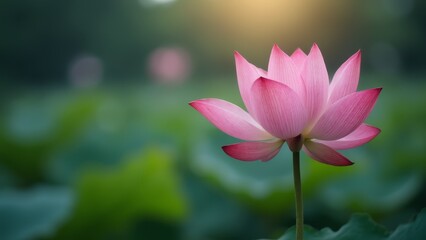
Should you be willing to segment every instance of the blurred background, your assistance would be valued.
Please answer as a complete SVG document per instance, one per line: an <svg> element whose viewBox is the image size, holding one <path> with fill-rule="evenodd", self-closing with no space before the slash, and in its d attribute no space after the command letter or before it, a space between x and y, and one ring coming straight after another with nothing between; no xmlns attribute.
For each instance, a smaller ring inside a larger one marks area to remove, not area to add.
<svg viewBox="0 0 426 240"><path fill-rule="evenodd" d="M353 212L367 212L378 222L390 229L408 221L425 206L426 146L426 87L425 78L426 2L418 0L350 0L299 1L281 0L90 0L39 0L1 0L0 8L0 239L244 239L277 238L294 223L294 203L290 153L285 147L273 161L245 163L234 160L224 154L219 147L239 141L221 133L186 103L195 99L209 97L221 98L242 105L237 86L233 53L235 49L255 65L266 69L270 50L275 42L289 54L299 47L307 53L314 41L320 46L331 77L343 62L360 48L362 52L362 69L359 89L383 86L382 94L367 122L382 129L382 133L367 145L343 153L356 163L351 167L339 168L318 163L303 155L302 170L305 206L305 222L316 228L330 227L335 230L347 222Z"/></svg>

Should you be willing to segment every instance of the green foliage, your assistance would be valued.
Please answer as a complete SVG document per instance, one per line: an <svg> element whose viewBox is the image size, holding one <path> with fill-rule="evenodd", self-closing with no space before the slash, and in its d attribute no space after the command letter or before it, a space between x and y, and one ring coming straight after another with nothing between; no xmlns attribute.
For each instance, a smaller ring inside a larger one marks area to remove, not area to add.
<svg viewBox="0 0 426 240"><path fill-rule="evenodd" d="M179 180L173 167L173 162L169 155L156 148L152 148L125 161L121 167L115 170L93 171L88 172L82 176L77 184L77 199L76 207L70 220L60 231L56 237L58 239L68 239L83 238L98 239L104 237L108 233L118 232L130 227L136 219L153 218L158 220L174 222L183 218L186 213L186 205L184 197L179 188Z"/></svg>
<svg viewBox="0 0 426 240"><path fill-rule="evenodd" d="M304 231L304 239L309 240L357 240L361 239L366 240L422 240L426 238L426 209L423 209L413 222L399 226L395 231L391 233L382 226L376 223L366 214L357 214L352 217L348 223L343 226L337 231L335 232L328 228L321 229L319 231L309 226L305 226ZM291 240L295 239L295 228L291 227L279 240Z"/></svg>
<svg viewBox="0 0 426 240"><path fill-rule="evenodd" d="M414 222L408 224L402 225L401 225L389 236L388 240L418 240L425 239L426 237L426 209L423 209L419 214Z"/></svg>
<svg viewBox="0 0 426 240"><path fill-rule="evenodd" d="M51 95L46 102L33 97L20 102L9 114L12 116L9 123L9 129L0 129L0 163L9 168L15 175L19 176L21 183L25 185L43 179L43 169L49 159L49 155L71 141L81 133L94 114L99 102L98 96L87 95L89 96L81 96L74 99L57 99ZM52 103L59 100L62 101L60 106L56 106Z"/></svg>
<svg viewBox="0 0 426 240"><path fill-rule="evenodd" d="M57 227L61 225L71 213L74 198L70 190L62 188L38 187L33 189L24 191L4 191L0 193L0 239L6 240L32 239L43 236L45 237L51 235L56 231Z"/></svg>
<svg viewBox="0 0 426 240"><path fill-rule="evenodd" d="M221 150L220 146L236 141L220 132L214 134L209 134L210 138L199 141L194 149L194 160L190 163L197 173L207 178L213 183L219 186L226 191L238 196L242 200L261 211L265 211L269 214L281 214L283 210L288 210L292 207L293 201L293 185L291 171L291 162L289 158L284 156L285 153L280 154L277 158L271 161L266 164L258 161L248 163L234 160L230 158ZM288 152L284 148L282 152Z"/></svg>

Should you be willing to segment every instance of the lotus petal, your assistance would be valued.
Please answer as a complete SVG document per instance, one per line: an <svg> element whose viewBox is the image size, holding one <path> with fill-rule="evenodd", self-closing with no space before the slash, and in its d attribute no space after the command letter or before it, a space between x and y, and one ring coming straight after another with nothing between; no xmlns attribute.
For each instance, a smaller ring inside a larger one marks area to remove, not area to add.
<svg viewBox="0 0 426 240"><path fill-rule="evenodd" d="M380 129L366 124L361 124L357 129L348 135L340 139L332 141L314 140L313 141L326 145L336 150L347 149L354 148L362 145L370 141L376 137L381 131Z"/></svg>
<svg viewBox="0 0 426 240"><path fill-rule="evenodd" d="M267 132L246 112L239 107L226 101L219 99L209 98L211 99L202 99L191 102L190 105L198 111L214 125L221 130L229 135L244 140L255 141L265 140L275 138Z"/></svg>
<svg viewBox="0 0 426 240"><path fill-rule="evenodd" d="M357 88L360 75L361 52L359 51L353 55L344 63L341 66L336 72L330 85L329 90L329 97L328 101L329 105L335 102L341 98L351 93L355 92Z"/></svg>
<svg viewBox="0 0 426 240"><path fill-rule="evenodd" d="M308 115L309 124L313 124L317 119L322 112L327 102L328 94L329 79L326 67L320 50L315 43L306 59L304 67L302 71L302 78L304 82L306 92L305 93L305 103Z"/></svg>
<svg viewBox="0 0 426 240"><path fill-rule="evenodd" d="M260 77L253 85L252 90L252 99L254 106L254 116L258 123L267 131L276 137L283 139L291 138L299 135L304 127L307 120L306 112L303 104L299 97L291 88L284 84L279 82Z"/></svg>
<svg viewBox="0 0 426 240"><path fill-rule="evenodd" d="M244 161L252 161L256 160L267 161L271 159L279 152L283 143L282 139L277 141L269 142L244 142L230 145L222 147L223 151L230 156L236 159Z"/></svg>
<svg viewBox="0 0 426 240"><path fill-rule="evenodd" d="M250 91L253 84L255 80L259 78L262 75L267 73L259 69L255 66L250 63L241 55L237 51L234 54L236 64L236 68L238 84L241 96L246 107L249 113L252 113L253 109L250 96Z"/></svg>
<svg viewBox="0 0 426 240"><path fill-rule="evenodd" d="M298 74L300 74L304 67L304 66L307 56L300 48L299 48L295 50L291 56L292 59L295 64L298 71Z"/></svg>
<svg viewBox="0 0 426 240"><path fill-rule="evenodd" d="M301 99L304 99L304 86L300 76L300 73L293 60L285 53L275 44L271 52L268 68L268 78L284 83L288 86L299 95Z"/></svg>
<svg viewBox="0 0 426 240"><path fill-rule="evenodd" d="M361 125L370 113L381 91L381 88L375 88L350 94L342 98L330 106L319 119L308 135L308 137L320 140L336 140L345 137Z"/></svg>
<svg viewBox="0 0 426 240"><path fill-rule="evenodd" d="M310 141L306 141L303 148L306 153L313 159L326 164L337 166L346 166L354 164L350 161L344 156L337 152L331 148L323 144Z"/></svg>

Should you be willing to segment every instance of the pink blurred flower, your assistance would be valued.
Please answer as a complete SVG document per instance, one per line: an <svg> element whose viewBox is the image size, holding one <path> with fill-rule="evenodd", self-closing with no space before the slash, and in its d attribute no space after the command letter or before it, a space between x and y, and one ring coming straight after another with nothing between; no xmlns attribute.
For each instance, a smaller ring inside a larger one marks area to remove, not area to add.
<svg viewBox="0 0 426 240"><path fill-rule="evenodd" d="M103 65L101 59L95 56L91 55L82 55L77 58L73 60L69 67L69 76L71 84L76 87L81 88L88 88L96 86L101 82L103 73Z"/></svg>
<svg viewBox="0 0 426 240"><path fill-rule="evenodd" d="M189 53L185 49L173 47L166 47L157 49L149 56L149 71L152 77L158 82L167 84L180 83L187 79L190 74L191 70L191 61Z"/></svg>
<svg viewBox="0 0 426 240"><path fill-rule="evenodd" d="M249 161L257 160L268 161L276 155L286 140L291 151L297 152L302 149L311 157L320 162L332 165L343 166L353 164L347 158L336 151L360 146L370 141L380 133L380 129L363 123L371 111L382 89L377 88L360 91L356 91L360 73L361 52L357 52L341 65L330 83L326 67L320 50L315 43L308 55L298 48L290 57L275 44L272 50L267 72L251 64L236 51L235 56L238 84L241 95L248 112L233 104L223 100L211 98L193 101L189 104L198 111L219 129L231 136L248 141L222 147L225 153L238 160Z"/></svg>

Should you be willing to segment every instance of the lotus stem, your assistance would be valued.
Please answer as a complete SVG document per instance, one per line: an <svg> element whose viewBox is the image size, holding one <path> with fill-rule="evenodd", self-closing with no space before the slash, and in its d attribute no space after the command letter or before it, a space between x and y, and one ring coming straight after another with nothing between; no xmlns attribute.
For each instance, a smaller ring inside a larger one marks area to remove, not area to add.
<svg viewBox="0 0 426 240"><path fill-rule="evenodd" d="M303 228L304 224L303 215L303 209L302 190L301 185L300 164L300 152L296 151L298 152L293 152L293 172L294 180L295 192L296 214L296 239L299 240L303 240Z"/></svg>

